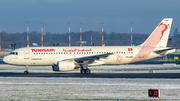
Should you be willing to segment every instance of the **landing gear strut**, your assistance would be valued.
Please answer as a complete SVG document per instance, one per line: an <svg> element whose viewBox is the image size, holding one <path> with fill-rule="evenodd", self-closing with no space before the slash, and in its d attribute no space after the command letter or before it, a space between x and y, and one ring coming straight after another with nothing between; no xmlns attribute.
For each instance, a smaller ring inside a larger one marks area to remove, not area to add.
<svg viewBox="0 0 180 101"><path fill-rule="evenodd" d="M29 74L28 70L28 66L26 66L26 71L25 69L24 74Z"/></svg>
<svg viewBox="0 0 180 101"><path fill-rule="evenodd" d="M88 70L88 65L86 63L85 65L81 65L81 74L90 74L91 70L89 68Z"/></svg>

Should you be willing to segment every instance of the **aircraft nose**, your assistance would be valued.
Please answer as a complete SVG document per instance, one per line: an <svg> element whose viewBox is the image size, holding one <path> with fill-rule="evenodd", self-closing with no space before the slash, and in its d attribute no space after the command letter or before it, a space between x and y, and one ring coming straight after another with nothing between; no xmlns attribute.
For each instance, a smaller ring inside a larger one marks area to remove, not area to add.
<svg viewBox="0 0 180 101"><path fill-rule="evenodd" d="M3 58L3 62L7 63L8 61L8 60L7 56Z"/></svg>

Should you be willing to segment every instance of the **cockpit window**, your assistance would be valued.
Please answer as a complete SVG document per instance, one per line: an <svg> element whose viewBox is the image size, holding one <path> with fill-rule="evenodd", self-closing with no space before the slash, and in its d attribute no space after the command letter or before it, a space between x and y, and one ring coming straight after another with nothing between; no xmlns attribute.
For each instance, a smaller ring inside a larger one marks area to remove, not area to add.
<svg viewBox="0 0 180 101"><path fill-rule="evenodd" d="M8 55L18 55L18 52L12 52Z"/></svg>

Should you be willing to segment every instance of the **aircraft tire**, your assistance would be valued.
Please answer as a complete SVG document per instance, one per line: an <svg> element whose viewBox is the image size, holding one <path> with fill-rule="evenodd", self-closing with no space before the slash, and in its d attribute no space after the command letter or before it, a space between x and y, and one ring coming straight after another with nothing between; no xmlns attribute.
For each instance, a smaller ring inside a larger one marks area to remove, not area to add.
<svg viewBox="0 0 180 101"><path fill-rule="evenodd" d="M89 69L87 69L85 70L86 74L90 74L91 70Z"/></svg>
<svg viewBox="0 0 180 101"><path fill-rule="evenodd" d="M86 70L85 69L81 69L81 74L86 74Z"/></svg>
<svg viewBox="0 0 180 101"><path fill-rule="evenodd" d="M29 74L29 72L28 71L24 71L24 74Z"/></svg>

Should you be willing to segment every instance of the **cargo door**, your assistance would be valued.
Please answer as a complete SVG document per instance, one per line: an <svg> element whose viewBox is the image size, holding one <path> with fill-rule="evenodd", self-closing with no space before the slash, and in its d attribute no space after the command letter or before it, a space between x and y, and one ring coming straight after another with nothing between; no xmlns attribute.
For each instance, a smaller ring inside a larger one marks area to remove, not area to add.
<svg viewBox="0 0 180 101"><path fill-rule="evenodd" d="M29 51L30 50L26 49L24 51L24 59L29 59Z"/></svg>

